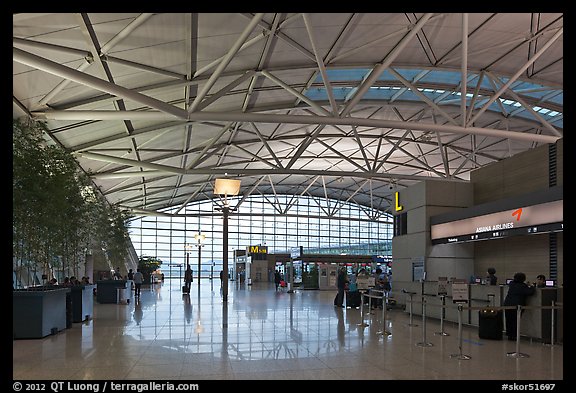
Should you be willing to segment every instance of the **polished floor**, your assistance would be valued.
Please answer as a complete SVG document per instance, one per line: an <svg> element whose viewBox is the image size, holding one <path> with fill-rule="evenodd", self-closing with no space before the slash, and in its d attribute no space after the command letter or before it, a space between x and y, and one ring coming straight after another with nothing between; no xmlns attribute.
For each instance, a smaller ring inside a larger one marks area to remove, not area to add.
<svg viewBox="0 0 576 393"><path fill-rule="evenodd" d="M198 286L195 279L190 296L181 294L181 281L173 280L143 288L140 301L132 301L127 305L94 303L93 318L47 338L31 340L13 340L13 380L20 380L208 380L319 380L503 380L508 381L545 380L563 380L563 346L521 340L519 349L526 357L514 357L507 354L516 352L516 342L478 339L477 328L464 326L459 341L457 324L444 323L444 331L450 335L439 335L440 323L434 319L427 319L424 330L421 317L411 320L419 326L409 326L409 315L398 308L386 312L386 334L382 334L383 328L382 310L364 316L359 309L337 308L333 306L334 291L298 290L293 293L276 292L273 284L262 283L246 286L231 281L227 305L223 305L219 280L205 280Z"/></svg>

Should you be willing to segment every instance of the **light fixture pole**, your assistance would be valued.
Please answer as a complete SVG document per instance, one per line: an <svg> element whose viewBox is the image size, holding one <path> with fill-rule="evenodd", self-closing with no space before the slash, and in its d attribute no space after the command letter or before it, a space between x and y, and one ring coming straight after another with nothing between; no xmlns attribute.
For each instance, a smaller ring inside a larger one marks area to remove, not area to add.
<svg viewBox="0 0 576 393"><path fill-rule="evenodd" d="M228 293L228 218L230 210L229 205L224 205L222 209L223 217L223 271L224 273L222 283L222 287L223 301L227 303Z"/></svg>
<svg viewBox="0 0 576 393"><path fill-rule="evenodd" d="M234 196L239 194L241 181L232 179L215 179L214 194L219 195L224 204L220 209L223 214L223 268L224 276L222 282L222 294L223 302L227 303L228 297L228 222L228 218L231 211L236 210L230 208L227 198L229 195Z"/></svg>
<svg viewBox="0 0 576 393"><path fill-rule="evenodd" d="M193 247L189 244L187 243L185 244L186 260L186 265L185 270L187 270L190 264L189 261L189 255L192 248Z"/></svg>
<svg viewBox="0 0 576 393"><path fill-rule="evenodd" d="M186 271L187 271L190 265L189 258L190 260L190 253L193 246L189 245L191 244L186 243L185 245L186 257L186 262L185 271L184 275L186 275Z"/></svg>
<svg viewBox="0 0 576 393"><path fill-rule="evenodd" d="M203 243L206 238L206 236L199 231L199 233L195 234L194 237L196 241L196 245L198 248L198 286L200 286L201 266L201 249L203 245Z"/></svg>

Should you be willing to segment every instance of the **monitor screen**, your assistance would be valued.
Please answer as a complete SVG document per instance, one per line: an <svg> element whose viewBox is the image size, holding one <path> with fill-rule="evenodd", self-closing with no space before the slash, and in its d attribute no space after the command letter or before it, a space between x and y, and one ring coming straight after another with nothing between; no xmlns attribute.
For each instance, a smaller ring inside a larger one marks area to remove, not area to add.
<svg viewBox="0 0 576 393"><path fill-rule="evenodd" d="M480 278L475 278L475 282L476 284L480 284L482 283L482 279Z"/></svg>
<svg viewBox="0 0 576 393"><path fill-rule="evenodd" d="M513 280L514 279L506 279L506 283L507 285L511 283Z"/></svg>
<svg viewBox="0 0 576 393"><path fill-rule="evenodd" d="M546 280L545 283L546 287L553 287L555 286L554 281L555 280Z"/></svg>

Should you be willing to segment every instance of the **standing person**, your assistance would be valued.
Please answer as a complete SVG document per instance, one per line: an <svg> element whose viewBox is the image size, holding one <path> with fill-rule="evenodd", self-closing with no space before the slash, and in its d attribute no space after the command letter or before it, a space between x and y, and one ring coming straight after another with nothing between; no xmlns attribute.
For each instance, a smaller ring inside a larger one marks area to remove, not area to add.
<svg viewBox="0 0 576 393"><path fill-rule="evenodd" d="M138 268L136 272L133 274L133 278L135 287L135 297L138 298L140 297L141 287L142 284L144 279L142 273L139 268Z"/></svg>
<svg viewBox="0 0 576 393"><path fill-rule="evenodd" d="M491 267L487 269L488 276L487 277L487 284L490 285L497 285L497 276L495 276L496 271L495 268Z"/></svg>
<svg viewBox="0 0 576 393"><path fill-rule="evenodd" d="M374 289L387 292L391 289L387 274L379 267L375 271L375 284ZM379 308L383 308L383 302L381 298L376 298L372 305L372 309Z"/></svg>
<svg viewBox="0 0 576 393"><path fill-rule="evenodd" d="M529 286L525 283L526 277L525 273L518 272L514 275L512 283L510 282L507 294L503 304L505 306L516 306L520 305L522 306L526 305L526 298L534 294L536 289L532 286ZM517 340L517 310L513 309L505 309L506 334L509 340ZM522 309L521 314L525 311Z"/></svg>
<svg viewBox="0 0 576 393"><path fill-rule="evenodd" d="M121 272L120 271L120 267L116 267L116 269L114 273L114 276L113 276L115 280L121 280L122 278Z"/></svg>
<svg viewBox="0 0 576 393"><path fill-rule="evenodd" d="M546 277L543 275L541 274L537 276L536 287L538 288L542 288L546 287Z"/></svg>
<svg viewBox="0 0 576 393"><path fill-rule="evenodd" d="M348 280L345 267L341 267L338 273L337 280L337 287L338 291L334 299L334 306L343 308L345 289L346 284Z"/></svg>
<svg viewBox="0 0 576 393"><path fill-rule="evenodd" d="M220 273L220 282L221 286L222 286L224 278L225 278L225 275L223 270L221 270Z"/></svg>
<svg viewBox="0 0 576 393"><path fill-rule="evenodd" d="M277 269L274 274L274 278L275 288L277 292L279 287L280 286L280 282L282 279L280 272Z"/></svg>
<svg viewBox="0 0 576 393"><path fill-rule="evenodd" d="M188 265L184 275L184 277L186 292L189 293L190 291L191 284L192 280L192 270L190 267L190 265Z"/></svg>
<svg viewBox="0 0 576 393"><path fill-rule="evenodd" d="M127 275L128 280L133 280L134 274L133 269L129 269L129 271Z"/></svg>

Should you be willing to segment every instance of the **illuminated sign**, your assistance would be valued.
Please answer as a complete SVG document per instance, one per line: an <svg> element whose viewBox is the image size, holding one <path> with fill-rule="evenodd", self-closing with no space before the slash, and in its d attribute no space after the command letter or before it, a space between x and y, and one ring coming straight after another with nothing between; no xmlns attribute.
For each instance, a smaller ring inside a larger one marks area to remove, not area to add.
<svg viewBox="0 0 576 393"><path fill-rule="evenodd" d="M453 243L459 242L483 240L525 234L533 234L563 230L563 199L555 201L520 207L498 212L487 214L431 225L431 236L432 244Z"/></svg>
<svg viewBox="0 0 576 393"><path fill-rule="evenodd" d="M292 247L290 250L290 258L292 259L296 259L302 257L303 251L303 246L299 246L297 247Z"/></svg>
<svg viewBox="0 0 576 393"><path fill-rule="evenodd" d="M250 246L249 249L249 254L267 254L267 246Z"/></svg>
<svg viewBox="0 0 576 393"><path fill-rule="evenodd" d="M399 204L399 191L395 192L395 211L399 211L403 210L403 206Z"/></svg>

